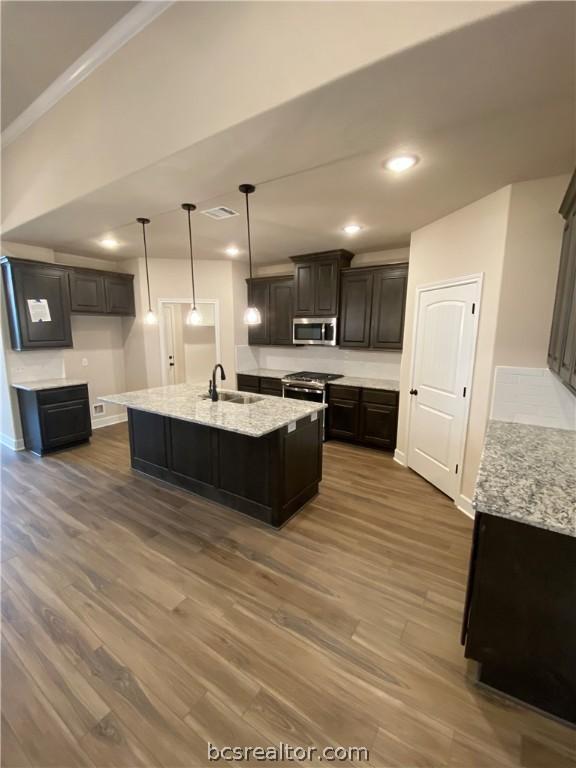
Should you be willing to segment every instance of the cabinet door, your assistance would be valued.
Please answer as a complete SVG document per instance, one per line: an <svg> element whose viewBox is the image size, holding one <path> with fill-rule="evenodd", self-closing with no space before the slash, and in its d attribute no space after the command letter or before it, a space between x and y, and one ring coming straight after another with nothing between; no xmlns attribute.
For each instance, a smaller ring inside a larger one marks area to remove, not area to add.
<svg viewBox="0 0 576 768"><path fill-rule="evenodd" d="M40 405L40 419L42 435L43 449L49 449L59 447L86 439L91 436L91 427L88 400L80 400L49 405Z"/></svg>
<svg viewBox="0 0 576 768"><path fill-rule="evenodd" d="M354 400L334 398L329 400L329 436L332 438L348 440L356 440L358 437L359 403Z"/></svg>
<svg viewBox="0 0 576 768"><path fill-rule="evenodd" d="M101 314L106 312L106 302L104 282L104 277L101 275L78 271L71 271L69 275L71 307L71 312L78 313Z"/></svg>
<svg viewBox="0 0 576 768"><path fill-rule="evenodd" d="M258 393L260 390L260 381L259 377L243 374L237 374L237 386L239 391Z"/></svg>
<svg viewBox="0 0 576 768"><path fill-rule="evenodd" d="M285 345L292 344L293 295L293 278L277 280L270 281L270 343L277 345Z"/></svg>
<svg viewBox="0 0 576 768"><path fill-rule="evenodd" d="M337 315L338 307L339 277L339 262L335 258L323 261L319 261L314 264L315 268L314 283L314 314L318 316L328 316L332 317Z"/></svg>
<svg viewBox="0 0 576 768"><path fill-rule="evenodd" d="M370 347L381 349L402 349L407 281L407 266L384 267L376 271L374 275L370 340Z"/></svg>
<svg viewBox="0 0 576 768"><path fill-rule="evenodd" d="M397 408L393 405L378 404L369 402L362 402L361 406L360 421L360 439L364 444L372 445L389 450L394 450L396 443L397 421Z"/></svg>
<svg viewBox="0 0 576 768"><path fill-rule="evenodd" d="M31 349L72 347L72 340L70 318L70 303L67 271L59 268L41 264L27 264L12 262L3 264L12 345L14 349L22 350ZM47 307L50 319L42 318L41 312L36 313L34 305L28 304L38 300L47 302L38 307Z"/></svg>
<svg viewBox="0 0 576 768"><path fill-rule="evenodd" d="M576 253L574 249L576 245L576 221L575 214L572 214L565 224L562 245L555 301L548 356L548 366L556 373L560 372L566 337L566 332L569 316L569 305L571 294L571 290L574 284L576 268Z"/></svg>
<svg viewBox="0 0 576 768"><path fill-rule="evenodd" d="M315 296L316 274L316 264L312 263L305 263L303 264L297 264L295 268L295 305L294 310L296 315L305 316L313 316L315 313Z"/></svg>
<svg viewBox="0 0 576 768"><path fill-rule="evenodd" d="M565 290L567 294L564 304L563 315L561 326L562 342L562 348L560 360L560 377L567 384L572 386L576 385L574 378L576 363L576 212L571 216L571 233L568 254L568 263Z"/></svg>
<svg viewBox="0 0 576 768"><path fill-rule="evenodd" d="M133 281L132 278L126 278L119 276L104 276L106 303L106 312L110 314L134 316L135 312Z"/></svg>
<svg viewBox="0 0 576 768"><path fill-rule="evenodd" d="M248 299L250 306L254 306L259 309L261 317L261 322L259 325L249 326L248 335L250 345L266 345L270 344L270 289L269 282L265 280L254 280L248 282Z"/></svg>
<svg viewBox="0 0 576 768"><path fill-rule="evenodd" d="M373 279L373 273L359 270L342 273L341 304L340 339L339 346L344 347L368 347L370 343L370 329Z"/></svg>

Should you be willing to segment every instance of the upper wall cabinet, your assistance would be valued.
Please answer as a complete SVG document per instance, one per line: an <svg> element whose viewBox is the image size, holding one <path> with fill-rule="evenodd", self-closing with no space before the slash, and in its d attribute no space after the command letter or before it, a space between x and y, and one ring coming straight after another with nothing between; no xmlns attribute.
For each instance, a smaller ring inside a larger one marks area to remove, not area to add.
<svg viewBox="0 0 576 768"><path fill-rule="evenodd" d="M18 351L54 347L72 347L70 314L113 315L127 315L132 317L135 313L133 275L87 270L41 262L14 259L6 257L2 259L2 266L10 327L12 347Z"/></svg>
<svg viewBox="0 0 576 768"><path fill-rule="evenodd" d="M17 351L38 349L72 347L68 274L67 269L50 264L3 258L2 263L6 300L12 347Z"/></svg>
<svg viewBox="0 0 576 768"><path fill-rule="evenodd" d="M341 277L342 283L341 298L340 347L402 350L408 268L408 264L392 264L378 267L351 269L344 270Z"/></svg>
<svg viewBox="0 0 576 768"><path fill-rule="evenodd" d="M255 306L260 310L262 322L256 326L250 326L248 332L250 345L292 345L292 328L294 281L292 275L266 278L256 278L247 281L248 289L248 300L251 306Z"/></svg>
<svg viewBox="0 0 576 768"><path fill-rule="evenodd" d="M354 254L342 249L314 254L309 254L291 257L295 264L295 276L294 281L295 287L294 316L329 317L338 316L340 289L340 272L342 268L349 266Z"/></svg>
<svg viewBox="0 0 576 768"><path fill-rule="evenodd" d="M548 365L572 391L576 393L576 171L573 176L562 204L560 210L566 221L564 229L556 294L548 355Z"/></svg>

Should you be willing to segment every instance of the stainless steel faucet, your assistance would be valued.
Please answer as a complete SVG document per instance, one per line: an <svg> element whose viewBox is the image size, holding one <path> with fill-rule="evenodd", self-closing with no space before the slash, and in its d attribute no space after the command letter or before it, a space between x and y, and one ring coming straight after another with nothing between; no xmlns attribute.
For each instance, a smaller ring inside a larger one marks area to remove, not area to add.
<svg viewBox="0 0 576 768"><path fill-rule="evenodd" d="M209 394L212 402L217 402L219 398L217 389L216 378L217 369L219 368L221 372L221 380L225 382L226 378L224 367L220 364L215 364L212 374L212 377L209 383Z"/></svg>

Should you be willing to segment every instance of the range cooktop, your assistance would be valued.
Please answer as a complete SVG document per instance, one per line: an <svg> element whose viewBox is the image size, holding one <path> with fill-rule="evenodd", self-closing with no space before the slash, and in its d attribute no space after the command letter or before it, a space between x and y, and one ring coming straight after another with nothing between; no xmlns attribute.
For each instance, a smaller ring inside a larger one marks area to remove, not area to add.
<svg viewBox="0 0 576 768"><path fill-rule="evenodd" d="M303 371L287 375L285 379L293 381L314 382L328 382L342 377L342 374L336 374L316 372Z"/></svg>

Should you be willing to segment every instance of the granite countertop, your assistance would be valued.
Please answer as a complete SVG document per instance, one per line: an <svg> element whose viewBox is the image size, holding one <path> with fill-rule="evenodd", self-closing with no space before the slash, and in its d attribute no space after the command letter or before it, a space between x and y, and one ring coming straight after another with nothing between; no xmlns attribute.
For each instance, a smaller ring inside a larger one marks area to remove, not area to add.
<svg viewBox="0 0 576 768"><path fill-rule="evenodd" d="M332 382L337 385L338 385L371 389L375 389L393 391L399 391L400 385L398 380L389 380L374 378L358 377L344 376Z"/></svg>
<svg viewBox="0 0 576 768"><path fill-rule="evenodd" d="M576 537L576 431L490 420L487 432L472 507L477 511L515 520L538 527Z"/></svg>
<svg viewBox="0 0 576 768"><path fill-rule="evenodd" d="M338 385L395 391L399 391L399 381L374 378L343 376L330 383ZM237 372L241 375L248 375L271 378L281 378L299 371L293 370L290 371L284 370L259 368L246 371Z"/></svg>
<svg viewBox="0 0 576 768"><path fill-rule="evenodd" d="M295 372L294 370L284 370L274 369L259 368L246 371L238 371L238 375L247 375L259 377L272 378L278 378L280 379L286 376Z"/></svg>
<svg viewBox="0 0 576 768"><path fill-rule="evenodd" d="M10 385L14 388L30 391L37 391L65 387L85 385L89 382L85 381L87 380L63 378L56 379L51 379L13 383Z"/></svg>
<svg viewBox="0 0 576 768"><path fill-rule="evenodd" d="M259 401L250 405L241 405L226 401L213 402L200 397L208 392L206 386L187 384L178 384L100 397L97 399L121 405L134 409L210 426L255 437L259 437L274 431L289 424L322 411L326 406L320 403L280 398L272 396L258 395ZM218 389L223 393L232 390ZM239 397L247 394L238 392Z"/></svg>

